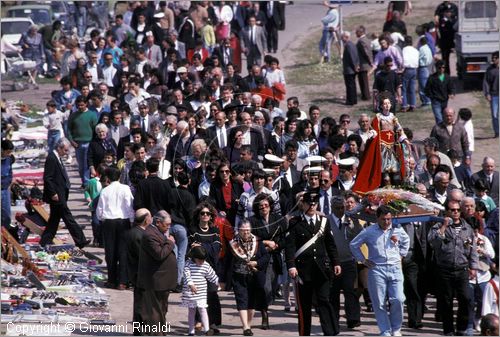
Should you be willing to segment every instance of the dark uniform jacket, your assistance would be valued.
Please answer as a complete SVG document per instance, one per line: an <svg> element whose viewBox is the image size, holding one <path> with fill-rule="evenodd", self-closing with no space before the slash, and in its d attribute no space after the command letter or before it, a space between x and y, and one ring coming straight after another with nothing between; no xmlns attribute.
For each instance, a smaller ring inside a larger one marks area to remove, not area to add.
<svg viewBox="0 0 500 337"><path fill-rule="evenodd" d="M317 233L321 225L321 217L318 215L313 229L302 215L291 218L289 222L289 235L288 235L285 249L287 268L297 268L299 276L303 281L310 281L314 278L322 276L327 279L331 277L333 266L340 264L334 239L331 233L330 224L328 220L326 223L324 233L318 238L316 242L295 259L294 254L298 250Z"/></svg>

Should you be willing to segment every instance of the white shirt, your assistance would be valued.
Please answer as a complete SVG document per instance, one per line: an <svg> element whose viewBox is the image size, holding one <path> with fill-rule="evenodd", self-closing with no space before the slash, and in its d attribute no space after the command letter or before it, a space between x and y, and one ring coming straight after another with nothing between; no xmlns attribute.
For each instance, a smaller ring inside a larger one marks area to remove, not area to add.
<svg viewBox="0 0 500 337"><path fill-rule="evenodd" d="M115 181L108 186L102 189L96 211L96 214L99 220L124 219L130 219L130 221L134 221L134 215L133 202L134 198L128 185L124 185L117 181Z"/></svg>
<svg viewBox="0 0 500 337"><path fill-rule="evenodd" d="M439 194L436 190L435 195L435 197L438 199L441 204L444 204L447 198L447 194L446 190L444 194Z"/></svg>
<svg viewBox="0 0 500 337"><path fill-rule="evenodd" d="M305 214L303 214L304 218L309 225L312 218L312 220L315 225L317 218L317 216L315 215L311 217Z"/></svg>
<svg viewBox="0 0 500 337"><path fill-rule="evenodd" d="M146 59L137 63L136 72L140 74L141 77L144 77L143 69L144 67L148 62L148 60Z"/></svg>
<svg viewBox="0 0 500 337"><path fill-rule="evenodd" d="M243 135L242 141L242 145L250 145L251 143L251 134L249 129L248 131L246 131Z"/></svg>
<svg viewBox="0 0 500 337"><path fill-rule="evenodd" d="M217 137L219 142L219 144L224 144L224 146L226 146L228 145L227 140L227 135L225 126L224 126L221 128L220 128L216 126Z"/></svg>
<svg viewBox="0 0 500 337"><path fill-rule="evenodd" d="M351 179L350 181L344 181L341 179L339 179L340 182L343 186L346 191L352 190L351 189L355 182L355 179Z"/></svg>
<svg viewBox="0 0 500 337"><path fill-rule="evenodd" d="M92 65L92 64L89 63L87 66L87 70L91 73L92 77L92 83L98 83L99 81L97 69L97 64Z"/></svg>
<svg viewBox="0 0 500 337"><path fill-rule="evenodd" d="M490 259L492 260L495 256L495 252L491 243L489 239L485 236L481 234L478 234L478 239L482 241L483 243L482 247L484 258L480 256L480 261L481 261L485 262L484 257L485 257ZM469 283L472 284L488 282L491 278L491 274L489 270L487 271L477 270L476 277L476 278L469 280ZM477 247L479 248L479 244Z"/></svg>
<svg viewBox="0 0 500 337"><path fill-rule="evenodd" d="M473 120L468 120L463 124L464 128L467 133L468 140L469 144L469 151L472 152L475 150L474 141L474 127L472 121Z"/></svg>
<svg viewBox="0 0 500 337"><path fill-rule="evenodd" d="M415 48L412 46L407 46L402 49L403 62L403 66L406 68L418 68L419 64L419 51Z"/></svg>
<svg viewBox="0 0 500 337"><path fill-rule="evenodd" d="M64 113L58 110L57 110L53 113L48 113L48 112L47 108L44 112L43 123L44 127L51 131L55 131L58 130L62 133L63 131L62 122L68 118L69 116L69 111L68 111Z"/></svg>
<svg viewBox="0 0 500 337"><path fill-rule="evenodd" d="M112 81L117 71L117 69L112 65L108 67L104 67L103 70L104 81L107 85L109 87L114 87L113 81Z"/></svg>
<svg viewBox="0 0 500 337"><path fill-rule="evenodd" d="M485 288L485 289L483 293L482 306L482 310L481 315L483 316L489 313L493 313L494 314L499 315L499 307L496 301L497 301L497 297L495 293L494 289L492 285L488 283ZM499 276L496 274L492 280L496 283L497 288L499 288Z"/></svg>

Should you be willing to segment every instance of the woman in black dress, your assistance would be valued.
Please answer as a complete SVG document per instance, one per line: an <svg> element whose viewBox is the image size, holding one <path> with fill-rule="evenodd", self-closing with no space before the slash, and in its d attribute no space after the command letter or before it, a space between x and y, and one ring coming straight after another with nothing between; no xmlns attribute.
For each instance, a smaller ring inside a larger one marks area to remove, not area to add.
<svg viewBox="0 0 500 337"><path fill-rule="evenodd" d="M208 254L206 260L214 270L220 276L219 264L218 263L221 246L219 230L215 222L217 215L216 209L209 202L201 202L194 211L192 225L189 231L188 244L190 248L198 246L202 246ZM209 283L207 292L208 315L211 332L215 334L219 332L219 328L221 324L221 307L220 300L217 293L217 284Z"/></svg>
<svg viewBox="0 0 500 337"><path fill-rule="evenodd" d="M265 330L269 329L268 311L268 307L272 302L278 286L278 277L282 272L282 265L281 252L285 244L285 236L287 228L287 222L284 217L273 212L273 200L268 194L262 193L255 197L253 204L253 209L254 215L249 220L252 226L252 232L264 246L271 256L265 275L266 275L264 291L265 291L265 297L261 304L262 306L256 309L260 309L262 314L262 328Z"/></svg>

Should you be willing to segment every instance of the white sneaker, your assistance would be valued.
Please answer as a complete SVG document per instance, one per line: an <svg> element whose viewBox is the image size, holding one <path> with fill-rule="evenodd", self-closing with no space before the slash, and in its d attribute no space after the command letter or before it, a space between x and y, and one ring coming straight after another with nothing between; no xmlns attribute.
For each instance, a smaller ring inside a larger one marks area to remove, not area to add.
<svg viewBox="0 0 500 337"><path fill-rule="evenodd" d="M392 332L392 336L402 336L401 330L396 330Z"/></svg>

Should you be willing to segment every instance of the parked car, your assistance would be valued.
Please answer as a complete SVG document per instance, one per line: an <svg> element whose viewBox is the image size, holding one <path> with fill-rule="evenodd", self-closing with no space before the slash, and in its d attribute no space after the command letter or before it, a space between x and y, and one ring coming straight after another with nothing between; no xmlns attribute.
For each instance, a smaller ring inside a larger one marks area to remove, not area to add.
<svg viewBox="0 0 500 337"><path fill-rule="evenodd" d="M28 31L29 27L34 24L31 18L27 17L18 17L16 18L2 18L1 23L1 31L4 39L8 42L14 45L19 46L19 42L23 33Z"/></svg>
<svg viewBox="0 0 500 337"><path fill-rule="evenodd" d="M32 5L23 5L10 7L7 11L7 18L14 18L27 17L31 18L34 23L38 25L49 25L53 23L54 17L51 6L49 5L41 5L36 4Z"/></svg>
<svg viewBox="0 0 500 337"><path fill-rule="evenodd" d="M76 26L75 21L75 10L76 12L74 1L22 1L20 5L49 5L52 10L53 19L61 21L63 28L64 32L68 34L71 32L72 28Z"/></svg>

